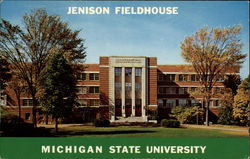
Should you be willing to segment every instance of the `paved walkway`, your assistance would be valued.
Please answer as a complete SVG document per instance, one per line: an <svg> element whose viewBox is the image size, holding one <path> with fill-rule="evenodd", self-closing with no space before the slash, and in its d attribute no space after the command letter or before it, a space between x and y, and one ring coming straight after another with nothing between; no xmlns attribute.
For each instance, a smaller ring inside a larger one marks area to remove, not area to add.
<svg viewBox="0 0 250 159"><path fill-rule="evenodd" d="M229 131L244 132L249 132L249 128L247 127L224 127L216 126L210 125L212 126L198 125L182 124L183 127L192 128L196 128L209 129L213 129L222 130Z"/></svg>

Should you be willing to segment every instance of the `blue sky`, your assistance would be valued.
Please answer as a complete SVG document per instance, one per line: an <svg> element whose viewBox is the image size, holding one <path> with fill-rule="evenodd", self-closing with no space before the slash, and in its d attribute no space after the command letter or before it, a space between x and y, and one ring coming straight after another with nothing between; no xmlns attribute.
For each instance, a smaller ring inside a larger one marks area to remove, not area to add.
<svg viewBox="0 0 250 159"><path fill-rule="evenodd" d="M192 34L199 29L205 26L212 27L223 27L232 26L239 23L243 28L240 36L244 45L242 52L247 53L248 55L241 69L241 75L244 79L249 73L249 16L248 2L234 2L230 1L212 2L201 2L189 1L185 2L139 1L116 2L114 1L99 2L89 1L82 2L72 1L70 2L62 1L5 1L1 3L1 16L13 23L22 25L22 14L31 12L29 11L36 8L45 8L49 14L56 14L61 16L63 21L67 21L72 29L82 29L80 36L86 40L85 44L87 48L87 58L86 63L98 63L99 56L109 56L113 55L130 56L154 56L158 58L158 64L183 64L185 63L181 56L180 44L185 37ZM141 7L148 6L155 7L159 6L172 7L179 7L178 11L179 15L117 15L113 14L107 15L67 15L67 7L73 6L79 7L92 6L110 7L127 6Z"/></svg>

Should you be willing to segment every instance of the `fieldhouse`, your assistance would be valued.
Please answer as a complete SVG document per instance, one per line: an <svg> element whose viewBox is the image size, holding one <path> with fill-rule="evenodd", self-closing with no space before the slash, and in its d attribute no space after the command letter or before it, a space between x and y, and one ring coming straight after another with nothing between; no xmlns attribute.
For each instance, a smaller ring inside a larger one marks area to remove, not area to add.
<svg viewBox="0 0 250 159"><path fill-rule="evenodd" d="M115 14L123 14L121 15L128 14L178 14L178 7L115 7Z"/></svg>

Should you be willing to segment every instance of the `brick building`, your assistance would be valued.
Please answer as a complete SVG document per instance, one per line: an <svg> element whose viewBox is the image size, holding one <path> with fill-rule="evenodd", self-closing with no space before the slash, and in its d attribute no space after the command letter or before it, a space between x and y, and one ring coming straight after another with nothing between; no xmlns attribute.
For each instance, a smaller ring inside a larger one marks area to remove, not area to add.
<svg viewBox="0 0 250 159"><path fill-rule="evenodd" d="M94 113L95 117L105 116L114 122L119 121L137 121L141 122L150 120L152 116L166 117L172 107L179 106L187 106L201 104L203 103L201 96L191 96L190 92L194 91L200 86L198 77L191 65L157 65L157 57L131 56L106 56L104 57L100 57L99 64L83 64L84 71L77 75L78 102L81 108L95 108L99 110ZM17 103L13 90L7 88L7 94L2 94L0 103L3 105L7 105L8 110L16 113L18 112ZM21 94L22 116L26 121L31 121L32 113L32 98L26 94ZM219 96L215 95L211 99L210 106L210 110L216 114L218 114L218 109L220 106L220 101ZM224 88L223 79L217 81L213 92L219 92ZM228 70L227 74L233 74L239 76L239 68L235 68L234 70L230 69Z"/></svg>

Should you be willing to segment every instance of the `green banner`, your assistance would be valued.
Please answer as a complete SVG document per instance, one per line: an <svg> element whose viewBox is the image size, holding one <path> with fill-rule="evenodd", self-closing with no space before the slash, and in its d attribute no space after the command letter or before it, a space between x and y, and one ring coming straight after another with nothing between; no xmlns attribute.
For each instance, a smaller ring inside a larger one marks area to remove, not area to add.
<svg viewBox="0 0 250 159"><path fill-rule="evenodd" d="M248 138L22 138L0 137L0 159L81 159L85 158L106 159L124 158L129 159L145 158L150 159L217 159L247 159L249 152Z"/></svg>

